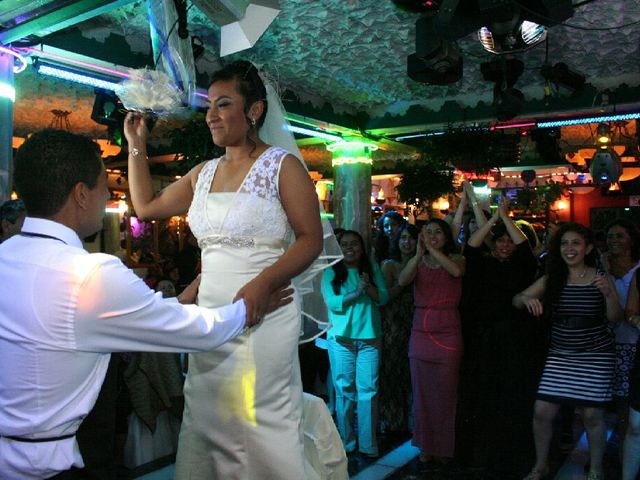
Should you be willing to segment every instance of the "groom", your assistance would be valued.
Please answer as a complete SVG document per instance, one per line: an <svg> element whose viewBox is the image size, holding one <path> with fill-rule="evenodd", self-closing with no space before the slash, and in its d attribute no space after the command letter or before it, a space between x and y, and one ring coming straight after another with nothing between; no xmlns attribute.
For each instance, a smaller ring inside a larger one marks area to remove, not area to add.
<svg viewBox="0 0 640 480"><path fill-rule="evenodd" d="M213 349L236 336L249 326L243 301L214 309L180 304L194 302L198 284L191 284L176 301L164 300L150 289L115 257L104 254L90 254L83 249L82 239L100 230L108 197L107 178L98 145L86 137L59 130L45 130L31 136L21 147L16 155L14 176L16 189L26 206L28 214L21 233L0 245L0 341L0 478L40 479L45 478L87 478L83 458L90 458L90 447L106 449L107 437L101 445L83 445L76 435L80 425L93 408L101 388L112 352L150 351L155 352L205 351ZM291 290L281 290L270 298L271 311L291 301Z"/></svg>

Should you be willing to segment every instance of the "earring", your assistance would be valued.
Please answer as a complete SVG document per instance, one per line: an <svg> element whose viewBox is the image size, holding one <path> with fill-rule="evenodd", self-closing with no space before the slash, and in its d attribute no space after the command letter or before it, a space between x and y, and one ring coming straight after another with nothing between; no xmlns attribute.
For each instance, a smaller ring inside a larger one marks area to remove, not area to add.
<svg viewBox="0 0 640 480"><path fill-rule="evenodd" d="M250 123L252 127L255 127L256 125L256 120L254 118L250 118Z"/></svg>

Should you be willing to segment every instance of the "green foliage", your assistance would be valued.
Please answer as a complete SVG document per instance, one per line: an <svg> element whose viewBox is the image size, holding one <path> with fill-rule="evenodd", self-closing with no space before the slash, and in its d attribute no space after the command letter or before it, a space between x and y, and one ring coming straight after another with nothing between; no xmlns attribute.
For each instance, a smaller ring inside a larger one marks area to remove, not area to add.
<svg viewBox="0 0 640 480"><path fill-rule="evenodd" d="M568 188L560 182L552 182L545 185L534 188L526 188L518 190L516 197L515 207L537 215L548 215L550 210L550 206L557 200L561 198Z"/></svg>
<svg viewBox="0 0 640 480"><path fill-rule="evenodd" d="M420 211L424 210L426 204L431 202L442 196L454 191L453 182L453 170L441 159L435 159L424 154L419 160L399 161L397 164L397 171L402 174L402 179L397 188L398 195L402 201L417 208Z"/></svg>

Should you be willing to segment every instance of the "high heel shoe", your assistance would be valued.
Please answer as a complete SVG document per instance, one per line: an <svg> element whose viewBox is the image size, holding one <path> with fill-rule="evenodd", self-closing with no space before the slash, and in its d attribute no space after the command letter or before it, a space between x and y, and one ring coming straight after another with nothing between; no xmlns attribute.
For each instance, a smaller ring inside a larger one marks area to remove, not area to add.
<svg viewBox="0 0 640 480"><path fill-rule="evenodd" d="M534 468L529 472L530 473L521 480L548 480L549 478L549 474L548 470L546 471L541 470Z"/></svg>

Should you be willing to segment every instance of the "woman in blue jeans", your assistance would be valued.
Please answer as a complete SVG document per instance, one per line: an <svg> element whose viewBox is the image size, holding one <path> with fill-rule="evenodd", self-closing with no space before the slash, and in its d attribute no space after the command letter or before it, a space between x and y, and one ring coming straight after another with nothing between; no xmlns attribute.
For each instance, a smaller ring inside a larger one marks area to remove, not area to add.
<svg viewBox="0 0 640 480"><path fill-rule="evenodd" d="M377 265L371 263L366 253L363 239L358 232L347 230L340 235L339 242L344 256L343 260L324 272L322 283L322 291L332 325L327 334L332 379L336 394L336 417L338 429L347 453L356 451L356 438L353 425L354 409L357 408L358 451L372 457L378 457L378 447L376 437L379 363L381 330L379 308L388 300L388 292L382 275Z"/></svg>

